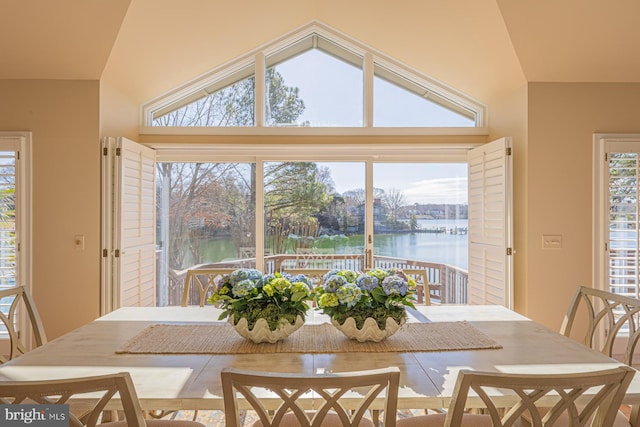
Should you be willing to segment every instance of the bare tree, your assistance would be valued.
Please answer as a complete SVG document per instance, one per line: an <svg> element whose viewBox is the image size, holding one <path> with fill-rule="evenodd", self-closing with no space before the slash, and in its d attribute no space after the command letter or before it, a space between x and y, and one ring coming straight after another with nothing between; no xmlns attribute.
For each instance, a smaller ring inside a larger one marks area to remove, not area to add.
<svg viewBox="0 0 640 427"><path fill-rule="evenodd" d="M397 224L400 210L403 207L407 204L406 198L401 190L394 188L390 188L384 195L382 199L383 205L387 209L388 213L387 217L389 221L393 224Z"/></svg>

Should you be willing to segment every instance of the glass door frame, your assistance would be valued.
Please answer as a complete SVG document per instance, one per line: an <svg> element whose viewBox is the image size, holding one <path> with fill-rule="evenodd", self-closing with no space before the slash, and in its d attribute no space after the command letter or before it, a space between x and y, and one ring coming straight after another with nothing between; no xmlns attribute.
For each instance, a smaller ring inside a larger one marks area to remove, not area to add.
<svg viewBox="0 0 640 427"><path fill-rule="evenodd" d="M375 163L466 163L469 150L484 144L486 138L468 135L455 137L455 143L442 141L442 136L423 136L417 139L400 136L380 136L363 139L343 135L339 136L320 137L311 141L301 141L297 138L279 140L275 143L265 141L264 136L253 138L241 138L244 142L229 142L228 137L206 136L207 142L193 142L193 137L183 142L167 142L166 137L154 142L154 135L147 135L147 138L141 138L143 144L156 149L156 162L233 162L256 163L256 177L264 175L264 163L269 162L301 161L312 162L362 162L365 166L365 203L369 208L365 210L365 265L373 264L374 204L373 169ZM264 269L264 215L255 215L256 243L256 269ZM264 206L263 181L256 179L256 206ZM185 137L175 136L169 137L174 141L181 141Z"/></svg>

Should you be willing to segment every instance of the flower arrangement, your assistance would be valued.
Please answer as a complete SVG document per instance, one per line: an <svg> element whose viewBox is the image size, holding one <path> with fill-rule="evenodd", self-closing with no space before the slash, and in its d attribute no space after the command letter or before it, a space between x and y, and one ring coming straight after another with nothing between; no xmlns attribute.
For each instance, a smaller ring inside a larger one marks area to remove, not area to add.
<svg viewBox="0 0 640 427"><path fill-rule="evenodd" d="M366 318L373 318L381 330L386 328L386 321L389 316L399 325L406 319L406 306L414 308L416 282L398 269L374 269L363 273L357 273L352 270L332 270L323 277L323 284L316 288L317 307L339 324L343 324L348 317L354 318L357 328L362 329Z"/></svg>
<svg viewBox="0 0 640 427"><path fill-rule="evenodd" d="M208 298L208 302L220 307L224 310L220 315L218 321L233 315L234 324L238 323L241 318L246 318L249 330L253 329L258 319L262 318L266 320L271 331L277 330L284 319L293 325L299 315L304 321L306 313L309 308L307 301L312 300L312 285L310 280L303 275L289 275L285 273L278 273L265 275L257 269L241 268L222 278L217 291Z"/></svg>

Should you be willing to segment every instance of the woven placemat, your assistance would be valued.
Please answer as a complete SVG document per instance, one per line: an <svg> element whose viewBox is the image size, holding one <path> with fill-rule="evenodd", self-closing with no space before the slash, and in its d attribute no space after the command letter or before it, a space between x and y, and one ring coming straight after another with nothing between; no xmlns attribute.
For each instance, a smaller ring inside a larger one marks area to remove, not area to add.
<svg viewBox="0 0 640 427"><path fill-rule="evenodd" d="M330 324L306 325L285 339L273 344L269 343L257 344L240 336L229 324L207 324L185 325L157 324L148 327L115 352L122 354L232 354L255 353L330 353L353 352L414 352L447 351L481 349L498 349L503 347L467 322L434 322L432 323L407 323L395 334L379 343L371 342L362 343L349 339Z"/></svg>

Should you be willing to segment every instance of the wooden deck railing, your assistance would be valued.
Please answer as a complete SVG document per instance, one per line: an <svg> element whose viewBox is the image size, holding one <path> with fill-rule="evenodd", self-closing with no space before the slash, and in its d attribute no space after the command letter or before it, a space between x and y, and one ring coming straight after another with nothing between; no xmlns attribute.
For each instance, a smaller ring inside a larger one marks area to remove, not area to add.
<svg viewBox="0 0 640 427"><path fill-rule="evenodd" d="M450 265L390 257L374 256L373 262L375 268L425 269L429 283L432 287L432 301L438 303L467 304L468 271ZM364 256L360 254L280 254L265 257L265 272L270 273L292 269L350 269L358 271L364 269ZM180 305L187 269L178 271L170 269L168 280L169 287L168 298L168 305ZM197 265L189 268L238 268L255 266L255 257L235 260ZM199 301L199 294L194 294L195 301Z"/></svg>

